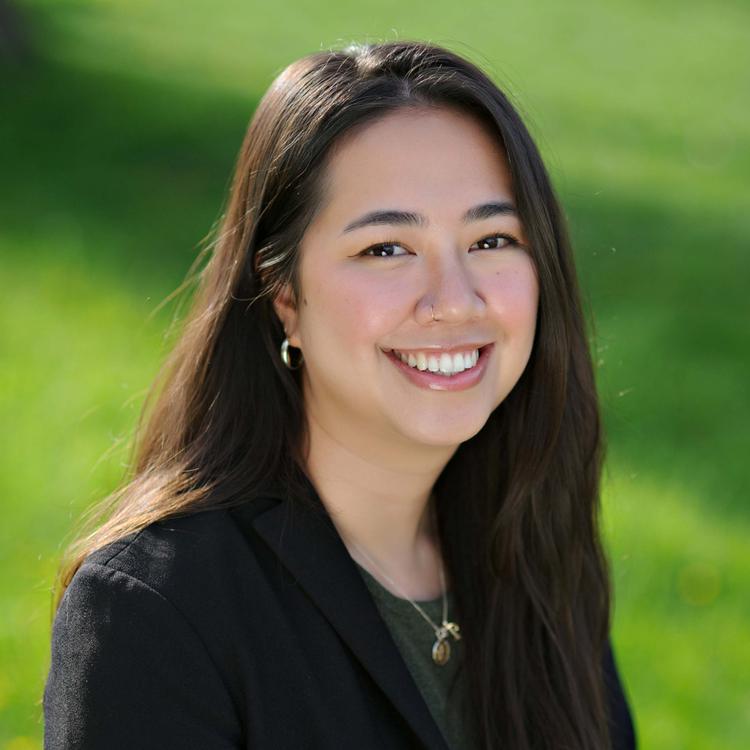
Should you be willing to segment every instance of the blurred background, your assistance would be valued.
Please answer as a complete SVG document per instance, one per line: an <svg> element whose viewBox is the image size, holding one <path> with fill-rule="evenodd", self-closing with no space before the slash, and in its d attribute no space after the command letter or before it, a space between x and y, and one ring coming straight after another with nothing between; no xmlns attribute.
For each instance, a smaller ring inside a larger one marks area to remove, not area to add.
<svg viewBox="0 0 750 750"><path fill-rule="evenodd" d="M222 208L235 158L250 116L273 77L289 62L307 53L355 41L419 38L448 46L483 66L513 98L537 139L569 217L584 291L596 323L593 347L610 446L603 487L606 542L611 556L616 598L613 639L643 748L719 750L750 748L750 532L749 347L750 6L745 0L628 2L496 0L489 2L289 2L146 0L1 0L0 5L0 611L0 749L25 750L42 747L41 696L48 667L52 585L59 557L83 511L118 485L126 465L128 443L143 397L170 342L164 334L176 310L172 302L158 306L178 286Z"/></svg>

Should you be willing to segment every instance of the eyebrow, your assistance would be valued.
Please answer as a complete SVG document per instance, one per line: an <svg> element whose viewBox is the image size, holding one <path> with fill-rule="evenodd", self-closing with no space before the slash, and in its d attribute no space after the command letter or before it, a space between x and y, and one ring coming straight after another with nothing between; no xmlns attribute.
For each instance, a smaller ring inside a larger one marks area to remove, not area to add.
<svg viewBox="0 0 750 750"><path fill-rule="evenodd" d="M367 213L349 223L341 233L344 234L366 226L381 225L393 225L427 227L429 222L425 216L414 212L395 210L376 210ZM518 216L514 205L507 201L482 203L467 210L461 220L465 224L501 215L509 215Z"/></svg>

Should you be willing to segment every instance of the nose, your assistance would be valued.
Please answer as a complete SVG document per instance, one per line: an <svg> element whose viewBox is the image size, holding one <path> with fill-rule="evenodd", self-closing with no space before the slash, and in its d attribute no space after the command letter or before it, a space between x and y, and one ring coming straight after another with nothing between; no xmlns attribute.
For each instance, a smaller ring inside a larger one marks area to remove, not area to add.
<svg viewBox="0 0 750 750"><path fill-rule="evenodd" d="M450 323L461 323L478 318L483 314L486 306L477 286L477 282L467 265L468 255L463 258L452 250L429 259L426 263L426 289L417 306L417 320L425 326L433 322L433 310L435 321Z"/></svg>

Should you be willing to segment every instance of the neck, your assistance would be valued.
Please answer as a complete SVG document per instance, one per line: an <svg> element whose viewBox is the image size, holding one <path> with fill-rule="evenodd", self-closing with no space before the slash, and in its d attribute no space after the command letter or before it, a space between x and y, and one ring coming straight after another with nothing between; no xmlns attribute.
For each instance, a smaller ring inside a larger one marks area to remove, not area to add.
<svg viewBox="0 0 750 750"><path fill-rule="evenodd" d="M404 445L385 440L378 441L360 429L342 430L339 422L335 434L312 415L308 413L309 436L307 471L353 559L396 595L414 599L431 599L441 594L440 569L442 563L437 532L433 525L431 496L434 483L455 450L453 446L416 446L407 452ZM357 548L364 549L366 557Z"/></svg>

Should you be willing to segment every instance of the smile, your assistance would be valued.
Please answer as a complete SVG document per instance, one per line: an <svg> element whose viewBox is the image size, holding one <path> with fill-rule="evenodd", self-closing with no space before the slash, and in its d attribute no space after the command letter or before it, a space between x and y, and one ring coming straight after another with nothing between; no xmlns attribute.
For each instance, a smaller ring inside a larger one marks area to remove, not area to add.
<svg viewBox="0 0 750 750"><path fill-rule="evenodd" d="M407 365L422 371L428 370L446 376L450 376L475 367L479 358L479 349L474 349L469 351L452 354L447 353L437 354L429 352L412 352L406 353L396 350L392 351Z"/></svg>
<svg viewBox="0 0 750 750"><path fill-rule="evenodd" d="M489 344L478 349L450 354L444 352L438 355L427 351L405 353L394 350L385 352L386 356L411 383L419 387L430 390L453 391L463 390L473 387L482 379L491 353L495 344Z"/></svg>

